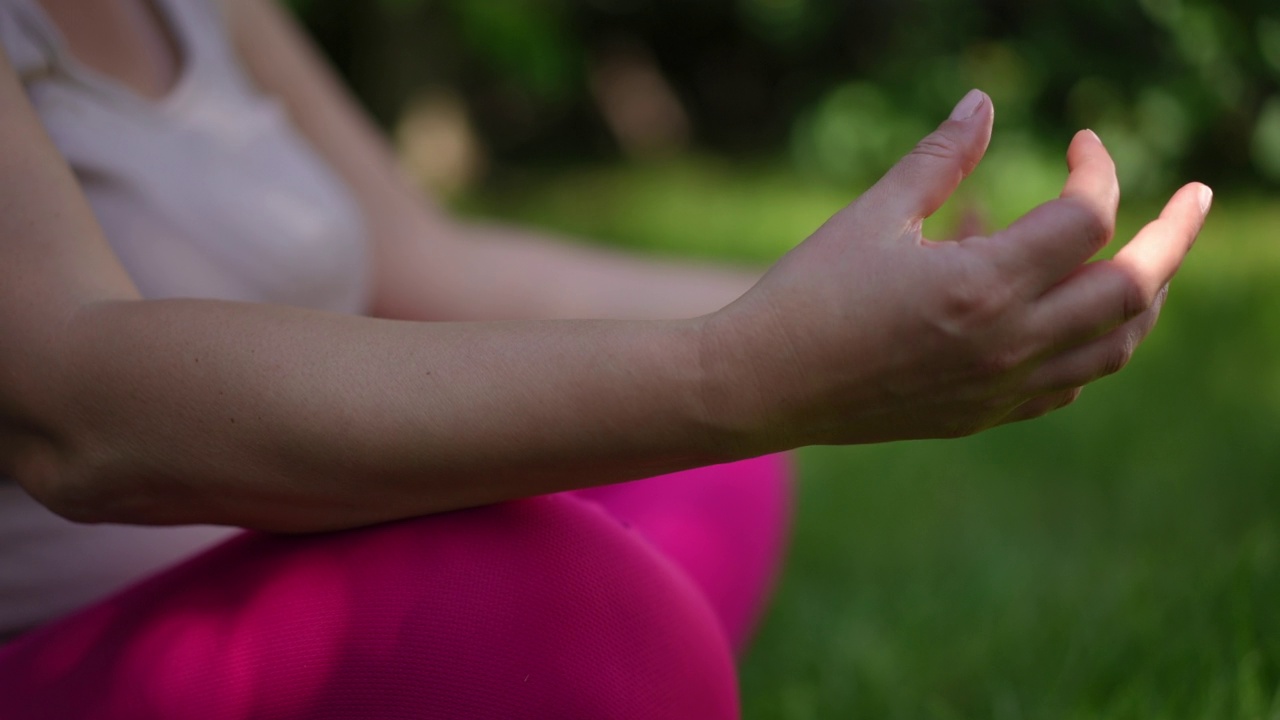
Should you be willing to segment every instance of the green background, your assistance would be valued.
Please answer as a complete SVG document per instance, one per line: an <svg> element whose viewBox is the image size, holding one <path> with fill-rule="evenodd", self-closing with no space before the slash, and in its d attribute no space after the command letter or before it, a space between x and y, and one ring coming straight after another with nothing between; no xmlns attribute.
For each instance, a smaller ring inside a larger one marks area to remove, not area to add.
<svg viewBox="0 0 1280 720"><path fill-rule="evenodd" d="M465 111L465 124L485 158L483 169L451 189L450 203L463 213L505 218L651 253L764 264L795 244L908 150L973 85L990 92L999 117L989 159L929 229L944 233L962 207L976 208L997 227L1057 192L1065 173L1060 156L1075 128L1093 126L1116 154L1125 191L1120 241L1157 212L1164 196L1182 180L1206 179L1218 190L1214 215L1173 288L1161 324L1126 371L1090 387L1075 406L1046 418L962 440L803 450L794 542L777 597L743 666L742 685L747 718L1280 718L1280 201L1280 10L1272 2L1163 0L1073 3L790 0L436 0L295 0L294 6L377 117L394 131L416 95L445 90ZM591 88L592 72L619 47L649 60L688 117L689 135L656 150L637 151L613 133Z"/></svg>

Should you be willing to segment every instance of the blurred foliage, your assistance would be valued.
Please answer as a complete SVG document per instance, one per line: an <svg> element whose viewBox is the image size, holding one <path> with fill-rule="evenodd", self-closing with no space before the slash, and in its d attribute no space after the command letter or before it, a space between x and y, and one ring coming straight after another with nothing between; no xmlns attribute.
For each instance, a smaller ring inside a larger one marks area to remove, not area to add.
<svg viewBox="0 0 1280 720"><path fill-rule="evenodd" d="M1129 195L1153 194L1191 176L1216 184L1219 200L1203 236L1173 288L1163 321L1127 371L1101 382L1070 410L961 441L805 449L794 542L779 592L741 672L746 718L817 718L1280 719L1280 482L1280 333L1279 210L1273 201L1234 197L1227 187L1280 182L1280 11L1271 0L1078 0L1072 3L913 0L291 0L345 75L381 120L392 125L419 90L447 87L462 100L502 182L462 199L460 209L616 242L632 249L758 263L773 260L850 199L849 186L868 183L940 119L970 86L988 90L998 107L998 134L966 193L1000 226L1059 190L1065 142L1078 127L1093 126L1114 151ZM688 113L695 141L683 157L619 164L622 153L592 86L593 67L617 47L645 49ZM1118 236L1127 238L1158 209L1152 199L1126 204ZM965 208L958 202L930 221L941 236Z"/></svg>
<svg viewBox="0 0 1280 720"><path fill-rule="evenodd" d="M1056 166L1067 137L1079 127L1094 127L1115 152L1128 193L1164 191L1177 179L1196 177L1215 184L1280 182L1280 8L1271 0L1081 0L1070 3L1027 3L1005 0L957 3L944 0L549 0L289 0L380 120L390 124L415 89L446 86L461 95L496 166L607 158L618 151L593 99L589 79L592 66L613 47L641 47L650 55L690 116L699 149L738 155L787 154L803 172L843 183L865 183L905 150L971 86L982 87L994 97L1000 118L996 147L1008 165L1027 171L1047 160Z"/></svg>
<svg viewBox="0 0 1280 720"><path fill-rule="evenodd" d="M1280 284L1280 204L1220 196L1205 231L1173 285L1162 321L1126 370L1089 388L1075 406L1037 421L1007 426L968 439L803 450L799 454L798 515L782 583L740 672L747 720L808 720L820 718L1051 720L1280 720L1280 442ZM761 263L774 259L849 199L845 191L803 178L784 166L696 159L653 164L597 166L540 173L529 187L476 199L468 210L591 237L607 237L635 250ZM1127 239L1157 212L1157 203L1132 202L1121 213L1118 236ZM1017 182L985 169L977 188L1012 192ZM1004 223L1024 210L1006 203L989 206L993 221ZM954 206L935 219L941 231L956 219Z"/></svg>

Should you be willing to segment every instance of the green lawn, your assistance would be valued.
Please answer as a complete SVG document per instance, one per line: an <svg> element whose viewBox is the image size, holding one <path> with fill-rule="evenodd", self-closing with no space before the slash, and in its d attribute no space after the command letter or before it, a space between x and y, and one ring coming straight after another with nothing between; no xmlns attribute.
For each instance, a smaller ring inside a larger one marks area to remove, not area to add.
<svg viewBox="0 0 1280 720"><path fill-rule="evenodd" d="M1047 418L961 440L805 450L794 542L776 600L743 667L742 684L747 718L1180 718L1280 720L1280 203L1219 196L1213 219L1175 285L1160 326L1127 370L1090 388L1075 406ZM527 187L471 200L469 208L648 250L752 261L767 260L801 239L853 193L806 183L769 167L735 168L704 161L660 167L552 173ZM1014 217L1031 201L1027 194L993 207L996 220ZM1001 191L994 181L980 181L972 196L992 201ZM1122 232L1131 232L1146 211L1126 211Z"/></svg>

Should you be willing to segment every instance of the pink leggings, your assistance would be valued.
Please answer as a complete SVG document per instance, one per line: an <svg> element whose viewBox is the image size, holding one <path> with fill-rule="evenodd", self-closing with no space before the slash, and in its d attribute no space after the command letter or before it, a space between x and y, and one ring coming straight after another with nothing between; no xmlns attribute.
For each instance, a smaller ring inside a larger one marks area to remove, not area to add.
<svg viewBox="0 0 1280 720"><path fill-rule="evenodd" d="M772 456L614 486L555 495L338 533L297 537L246 533L78 613L22 637L0 650L0 717L4 720L193 720L518 719L737 718L739 709L732 651L741 648L762 606L781 554L789 514L787 458Z"/></svg>

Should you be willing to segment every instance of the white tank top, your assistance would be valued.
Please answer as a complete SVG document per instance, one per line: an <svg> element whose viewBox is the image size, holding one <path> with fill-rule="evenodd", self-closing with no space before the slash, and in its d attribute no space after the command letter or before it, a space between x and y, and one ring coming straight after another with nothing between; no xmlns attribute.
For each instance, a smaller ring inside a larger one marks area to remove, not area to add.
<svg viewBox="0 0 1280 720"><path fill-rule="evenodd" d="M28 96L56 145L72 167L114 250L145 298L186 297L281 303L349 313L362 312L368 292L369 262L362 220L348 191L290 123L280 104L255 90L237 60L217 0L153 0L179 47L182 66L175 88L156 102L78 62L37 0L0 0L0 42L27 89ZM150 528L76 525L60 519L29 498L15 483L0 479L0 638L59 616L236 532L225 528Z"/></svg>

